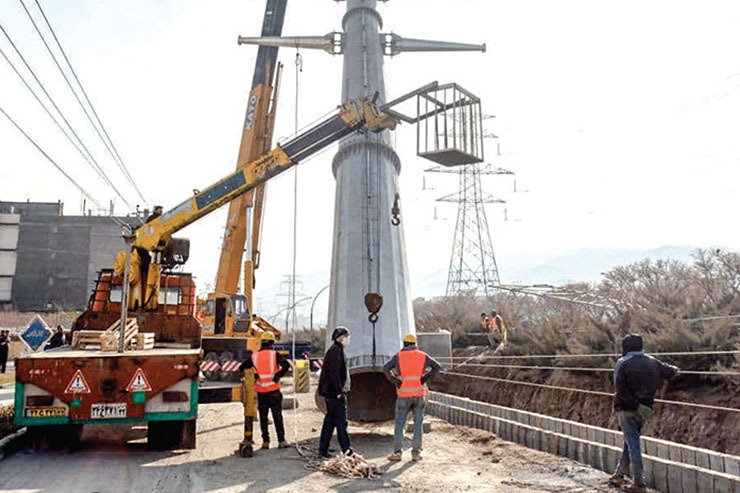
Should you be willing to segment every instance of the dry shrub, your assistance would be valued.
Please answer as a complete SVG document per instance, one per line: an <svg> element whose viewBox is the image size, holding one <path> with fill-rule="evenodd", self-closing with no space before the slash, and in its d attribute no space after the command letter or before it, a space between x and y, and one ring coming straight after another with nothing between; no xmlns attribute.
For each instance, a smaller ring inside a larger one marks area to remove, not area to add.
<svg viewBox="0 0 740 493"><path fill-rule="evenodd" d="M427 330L448 329L453 333L453 346L457 348L483 342L470 333L477 331L480 313L496 307L509 328L509 345L505 352L512 355L539 354L551 355L565 354L620 353L622 336L630 332L643 334L648 352L666 352L740 349L740 319L731 316L740 314L740 255L732 252L698 250L691 265L673 260L647 260L609 270L600 283L571 285L573 290L598 298L602 307L575 304L557 299L536 297L515 293L498 293L488 298L465 296L414 301L417 328ZM740 357L715 355L665 358L687 369L740 369ZM537 359L537 364L548 366L606 366L603 361L590 358L570 358L566 359Z"/></svg>

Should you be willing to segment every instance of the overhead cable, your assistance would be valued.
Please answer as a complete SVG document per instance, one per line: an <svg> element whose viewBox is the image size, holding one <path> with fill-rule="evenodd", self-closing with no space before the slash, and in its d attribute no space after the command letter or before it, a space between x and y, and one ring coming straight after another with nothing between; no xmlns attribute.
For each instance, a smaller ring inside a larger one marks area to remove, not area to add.
<svg viewBox="0 0 740 493"><path fill-rule="evenodd" d="M456 364L455 369L464 366L491 368L503 368L533 370L558 370L576 372L613 372L614 368L588 367L569 367L547 366L509 365L478 363L464 363ZM734 371L697 371L689 370L685 371L681 370L680 375L705 375L728 376L740 376L740 372Z"/></svg>
<svg viewBox="0 0 740 493"><path fill-rule="evenodd" d="M130 204L115 186L81 139L37 76L35 72L30 66L12 39L0 23L0 29L10 43L14 50L43 92L49 101L66 125L79 144L79 146L75 144L69 135L62 128L58 121L53 117L51 113L5 53L0 47L0 52L16 74L21 79L25 86L42 106L46 112L83 157L103 181L110 186L126 205L127 207L132 208Z"/></svg>
<svg viewBox="0 0 740 493"><path fill-rule="evenodd" d="M614 394L607 392L573 388L528 382L492 377L480 376L454 372L444 371L444 374L488 381L496 381L504 383L512 383L525 386L529 386L580 393L603 396L612 398ZM683 401L678 401L659 399L655 399L655 402L670 405L682 406L715 410L719 411L740 413L740 409L727 407L687 402Z"/></svg>
<svg viewBox="0 0 740 493"><path fill-rule="evenodd" d="M86 197L100 209L104 209L102 205L80 184L70 175L53 159L40 147L6 111L0 105L0 111L15 127L48 161L52 163L61 174L69 181ZM111 215L110 218L120 226L130 229L129 225L115 217Z"/></svg>
<svg viewBox="0 0 740 493"><path fill-rule="evenodd" d="M451 356L447 357L443 356L436 359L450 360L480 358L481 359L516 359L561 358L575 358L608 357L621 357L622 353L594 353L592 354L561 354L539 355L495 355L487 356L482 354L471 357L469 356ZM740 350L703 350L699 351L663 352L651 352L646 354L656 356L695 356L740 354Z"/></svg>
<svg viewBox="0 0 740 493"><path fill-rule="evenodd" d="M43 9L38 0L34 0L56 44L80 89L83 96L100 128L100 130L93 122L89 113L81 101L76 92L54 54L48 45L45 39L33 18L22 0L19 0L29 18L46 48L52 57L56 65L86 116L88 120L105 146L114 161L128 181L145 204L147 202L122 159L100 118L85 90L63 48ZM101 129L105 137L100 134Z"/></svg>

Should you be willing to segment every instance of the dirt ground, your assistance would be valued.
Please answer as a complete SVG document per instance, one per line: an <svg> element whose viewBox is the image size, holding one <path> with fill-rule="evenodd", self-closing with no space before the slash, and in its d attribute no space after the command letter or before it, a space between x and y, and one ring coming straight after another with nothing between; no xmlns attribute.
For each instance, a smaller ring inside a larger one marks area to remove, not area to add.
<svg viewBox="0 0 740 493"><path fill-rule="evenodd" d="M195 450L167 452L152 452L145 449L143 439L114 443L100 441L106 434L97 432L85 442L83 449L71 454L49 451L32 454L19 453L0 463L0 491L68 492L220 492L259 492L380 491L391 490L409 492L600 492L613 491L605 485L606 475L587 466L503 441L486 432L451 425L432 418L432 431L424 436L424 459L416 464L410 461L410 452L406 449L402 463L390 463L386 458L392 447L392 423L349 426L354 449L379 466L383 473L377 480L352 480L307 470L304 462L295 449L257 451L252 459L237 458L234 453L242 433L241 407L236 404L208 404L200 406L198 425L198 444ZM298 442L316 448L323 415L315 407L311 395L301 394L297 412L285 411L286 434L293 443L296 429ZM255 445L262 445L258 431ZM92 434L86 430L83 440Z"/></svg>

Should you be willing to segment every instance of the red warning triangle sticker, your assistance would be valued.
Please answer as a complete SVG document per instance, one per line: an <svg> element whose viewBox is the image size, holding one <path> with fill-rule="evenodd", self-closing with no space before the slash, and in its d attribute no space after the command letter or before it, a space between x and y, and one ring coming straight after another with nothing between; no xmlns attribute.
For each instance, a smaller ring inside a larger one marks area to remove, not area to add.
<svg viewBox="0 0 740 493"><path fill-rule="evenodd" d="M132 391L153 391L142 369L138 367L133 377L125 390Z"/></svg>
<svg viewBox="0 0 740 493"><path fill-rule="evenodd" d="M91 390L82 373L81 370L78 369L73 376L70 382L66 388L65 393L71 393L75 394L80 393L91 393Z"/></svg>

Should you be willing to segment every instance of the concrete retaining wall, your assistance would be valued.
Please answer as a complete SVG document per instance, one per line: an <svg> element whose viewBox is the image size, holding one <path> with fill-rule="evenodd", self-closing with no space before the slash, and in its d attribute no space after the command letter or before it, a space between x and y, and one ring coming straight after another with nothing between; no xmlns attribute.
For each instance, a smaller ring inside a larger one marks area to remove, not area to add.
<svg viewBox="0 0 740 493"><path fill-rule="evenodd" d="M622 451L622 436L620 432L530 412L499 406L441 393L431 392L427 409L429 413L453 423L490 431L503 439L519 443L528 447L567 457L609 473L614 471ZM673 493L740 493L740 457L643 436L643 457L646 483L659 491Z"/></svg>

